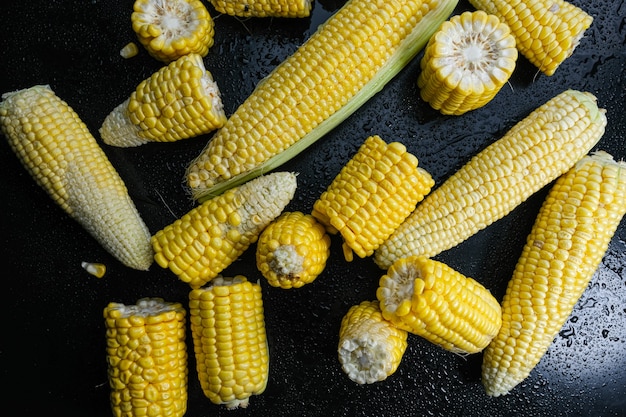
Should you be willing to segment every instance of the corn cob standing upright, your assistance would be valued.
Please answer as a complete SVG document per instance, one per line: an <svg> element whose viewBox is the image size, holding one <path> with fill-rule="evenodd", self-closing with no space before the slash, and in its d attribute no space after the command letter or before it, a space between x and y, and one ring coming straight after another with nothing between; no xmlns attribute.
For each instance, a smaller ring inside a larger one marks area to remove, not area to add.
<svg viewBox="0 0 626 417"><path fill-rule="evenodd" d="M309 16L312 8L312 0L264 0L260 1L256 0L210 0L210 2L219 13L246 18L251 17L261 18L266 17L291 18L303 18Z"/></svg>
<svg viewBox="0 0 626 417"><path fill-rule="evenodd" d="M626 161L615 162L609 153L600 151L585 157L568 172L559 178L551 189L542 206L524 247L502 301L503 321L500 331L484 352L482 370L482 378L487 394L491 396L505 395L526 378L539 362L572 312L575 305L587 287L606 251L612 237L626 212Z"/></svg>

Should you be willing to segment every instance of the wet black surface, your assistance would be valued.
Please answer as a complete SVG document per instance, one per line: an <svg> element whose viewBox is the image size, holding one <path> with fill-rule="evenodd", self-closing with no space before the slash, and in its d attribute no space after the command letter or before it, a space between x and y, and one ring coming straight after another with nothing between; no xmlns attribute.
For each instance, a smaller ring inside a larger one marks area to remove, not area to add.
<svg viewBox="0 0 626 417"><path fill-rule="evenodd" d="M481 354L461 358L413 336L398 371L384 382L359 387L342 373L335 353L340 319L352 305L374 297L380 270L368 259L345 263L337 237L327 269L313 284L291 291L269 287L254 268L253 248L224 272L261 278L271 356L270 380L265 394L253 397L247 410L226 411L204 399L197 380L193 353L189 344L189 399L187 416L366 416L617 416L626 414L626 224L622 222L596 275L555 342L528 379L506 397L487 398L480 382ZM110 301L133 303L140 297L155 296L186 303L189 287L155 264L149 272L137 272L121 266L68 217L36 186L2 139L0 145L0 191L2 195L0 229L3 266L4 309L0 342L0 372L3 383L2 410L7 415L33 416L45 411L67 416L108 416L109 410L102 309ZM626 3L612 0L592 1L574 0L596 19L575 53L551 78L540 74L522 57L509 83L488 106L459 117L443 117L419 99L415 83L420 68L417 58L375 97L331 133L282 168L299 172L299 189L288 210L310 211L313 203L368 135L377 134L387 141L403 141L439 183L538 106L567 88L591 91L607 111L608 129L598 146L619 158L626 158ZM124 61L118 51L134 38L129 21L133 0L7 1L0 12L0 93L46 83L74 108L95 134L107 114L160 65L142 50L137 57ZM232 112L261 79L344 2L316 1L311 18L292 21L216 18L216 41L205 62L219 84L227 112ZM152 233L194 207L182 185L185 165L200 152L209 137L200 137L172 144L152 144L134 149L104 148L126 183ZM505 218L437 258L486 285L500 300L546 190L542 190ZM80 266L81 261L105 262L109 270L102 280L88 275ZM462 0L456 12L471 8Z"/></svg>

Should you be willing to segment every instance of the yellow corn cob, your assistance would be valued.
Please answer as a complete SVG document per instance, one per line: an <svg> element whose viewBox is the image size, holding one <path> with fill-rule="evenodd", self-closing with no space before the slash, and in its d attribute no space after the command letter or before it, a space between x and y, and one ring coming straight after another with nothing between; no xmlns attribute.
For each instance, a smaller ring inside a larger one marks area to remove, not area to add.
<svg viewBox="0 0 626 417"><path fill-rule="evenodd" d="M207 9L200 0L135 0L131 17L132 28L141 43L152 57L164 62L169 62L188 54L194 53L203 57L207 55L210 48L214 42L214 23Z"/></svg>
<svg viewBox="0 0 626 417"><path fill-rule="evenodd" d="M11 147L29 173L60 207L80 224L109 252L126 266L141 270L147 270L151 264L153 255L150 243L150 233L130 197L123 181L84 123L69 105L57 96L49 86L40 85L13 92L3 94L0 106L0 126Z"/></svg>
<svg viewBox="0 0 626 417"><path fill-rule="evenodd" d="M435 183L429 173L420 167L415 156L407 152L406 147L397 141L387 145L378 135L367 138L356 154L343 168L328 188L314 204L312 215L328 228L330 233L341 233L344 241L344 255L348 261L352 261L352 251L362 258L373 254L375 249L398 227L430 190Z"/></svg>
<svg viewBox="0 0 626 417"><path fill-rule="evenodd" d="M593 18L581 9L563 0L517 0L513 1L497 0L469 0L474 7L487 13L495 15L509 26L516 40L516 45L520 53L541 71L548 76L553 75L556 70L573 52L586 30L591 26Z"/></svg>
<svg viewBox="0 0 626 417"><path fill-rule="evenodd" d="M188 283L194 288L200 287L215 277L240 256L251 244L255 243L263 229L272 221L279 216L293 197L296 189L296 175L288 172L278 172L259 177L210 200L194 208L180 218L156 233L151 239L155 253L154 259L162 268L168 268L183 281Z"/></svg>
<svg viewBox="0 0 626 417"><path fill-rule="evenodd" d="M151 141L170 142L197 136L208 133L223 126L226 120L219 89L210 72L206 70L202 58L196 54L188 54L163 67L147 79L141 82L127 100L118 106L107 116L100 129L100 134L104 142L109 145L123 147L138 146Z"/></svg>
<svg viewBox="0 0 626 417"><path fill-rule="evenodd" d="M323 24L298 50L279 65L257 85L256 89L240 106L187 169L187 183L196 199L202 200L206 194L212 195L276 168L312 144L351 114L393 78L424 46L431 35L455 8L458 0L413 0L391 1L350 0Z"/></svg>
<svg viewBox="0 0 626 417"><path fill-rule="evenodd" d="M458 244L507 214L533 194L568 170L594 146L602 136L607 122L604 109L598 109L595 97L591 94L568 89L545 103L516 125L500 139L488 146L431 193L379 248L375 254L375 262L384 270L399 258L414 255L431 257Z"/></svg>
<svg viewBox="0 0 626 417"><path fill-rule="evenodd" d="M189 295L190 319L198 376L204 394L215 404L223 404L229 409L248 406L250 396L263 393L267 384L269 372L269 355L265 328L261 286L250 282L243 276L239 275L234 277L218 277L205 287L192 290Z"/></svg>
<svg viewBox="0 0 626 417"><path fill-rule="evenodd" d="M421 98L443 114L452 115L460 115L468 111L479 108L490 102L510 77L514 69L518 54L515 45L515 40L506 24L502 23L496 16L477 11L454 16L443 24L426 46L424 56L420 62L421 70L417 83L420 90Z"/></svg>
<svg viewBox="0 0 626 417"><path fill-rule="evenodd" d="M411 256L399 260L390 267L386 274L381 277L376 295L379 301L383 317L402 329L422 337L452 352L466 354L476 353L484 349L498 332L502 321L500 305L487 289L473 279L465 276L442 262L420 256Z"/></svg>
<svg viewBox="0 0 626 417"><path fill-rule="evenodd" d="M500 331L485 351L483 359L482 378L487 394L491 396L498 396L506 394L526 378L543 356L570 315L575 305L585 290L607 249L611 239L626 211L626 161L616 162L608 153L600 151L585 157L570 170L556 181L543 204L515 269L502 302L503 323Z"/></svg>
<svg viewBox="0 0 626 417"><path fill-rule="evenodd" d="M293 212L285 212L265 228L258 239L256 253L256 263L259 270L272 286L286 289L297 288L314 281L324 269L330 253L330 239L323 226L310 215L297 211Z"/></svg>
<svg viewBox="0 0 626 417"><path fill-rule="evenodd" d="M365 301L357 305L352 306L342 320L339 334L338 357L344 371L351 380L359 384L369 384L384 380L397 370L407 346L407 331L398 328L383 318L378 301Z"/></svg>
<svg viewBox="0 0 626 417"><path fill-rule="evenodd" d="M137 301L136 305L126 305L119 303L109 303L104 310L106 329L108 376L110 387L110 402L113 415L117 417L159 416L182 417L187 409L188 358L185 341L185 311L180 303L170 303L158 298L145 298Z"/></svg>
<svg viewBox="0 0 626 417"><path fill-rule="evenodd" d="M309 17L312 7L312 0L264 0L260 1L256 0L209 0L218 13L241 17L260 17L299 18Z"/></svg>

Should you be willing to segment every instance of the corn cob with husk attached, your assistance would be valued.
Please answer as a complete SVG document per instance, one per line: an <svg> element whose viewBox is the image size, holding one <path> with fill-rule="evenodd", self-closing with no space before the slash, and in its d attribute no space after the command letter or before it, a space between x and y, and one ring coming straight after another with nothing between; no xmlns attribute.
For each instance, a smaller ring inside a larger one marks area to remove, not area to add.
<svg viewBox="0 0 626 417"><path fill-rule="evenodd" d="M281 165L323 136L352 113L377 92L405 66L423 47L431 35L455 8L458 0L411 0L380 2L365 0L350 0L321 26L298 50L279 65L259 83L254 91L229 118L225 126L216 133L198 157L191 162L186 173L187 183L194 197L201 201Z"/></svg>
<svg viewBox="0 0 626 417"><path fill-rule="evenodd" d="M592 94L567 89L538 108L511 129L500 139L488 146L426 197L415 210L376 251L374 260L381 268L386 269L398 259L412 255L431 257L455 246L504 216L533 194L567 171L580 159L589 152L602 136L607 122L604 109L599 109Z"/></svg>
<svg viewBox="0 0 626 417"><path fill-rule="evenodd" d="M567 320L597 269L621 220L626 213L626 161L615 162L610 154L601 151L585 157L568 172L559 178L549 192L542 206L524 247L502 301L503 322L500 331L484 352L482 371L482 379L488 396L498 396L506 394L525 379L539 362Z"/></svg>
<svg viewBox="0 0 626 417"><path fill-rule="evenodd" d="M264 0L260 1L256 0L210 0L210 2L216 10L220 13L244 18L253 17L261 18L266 17L291 18L303 18L309 16L312 8L312 0Z"/></svg>
<svg viewBox="0 0 626 417"><path fill-rule="evenodd" d="M49 86L39 85L17 91L3 94L0 106L0 126L11 147L29 173L60 207L87 230L105 249L126 266L140 270L146 270L151 266L153 253L150 244L150 233L134 204L123 181L85 124L71 107L54 93Z"/></svg>

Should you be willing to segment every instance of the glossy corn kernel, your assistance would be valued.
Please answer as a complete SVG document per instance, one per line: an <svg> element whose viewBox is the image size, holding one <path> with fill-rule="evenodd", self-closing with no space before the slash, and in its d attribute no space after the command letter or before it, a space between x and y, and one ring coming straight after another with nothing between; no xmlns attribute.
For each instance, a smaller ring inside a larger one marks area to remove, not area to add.
<svg viewBox="0 0 626 417"><path fill-rule="evenodd" d="M241 17L259 17L300 18L309 17L312 7L312 0L210 0L210 2L217 11L224 14Z"/></svg>

